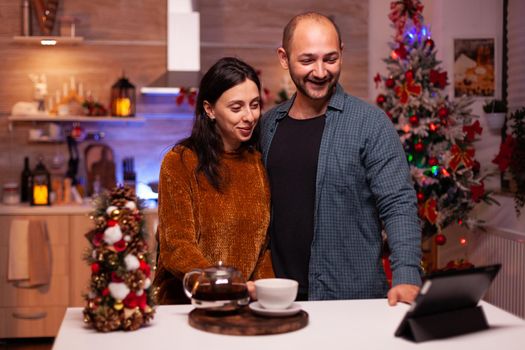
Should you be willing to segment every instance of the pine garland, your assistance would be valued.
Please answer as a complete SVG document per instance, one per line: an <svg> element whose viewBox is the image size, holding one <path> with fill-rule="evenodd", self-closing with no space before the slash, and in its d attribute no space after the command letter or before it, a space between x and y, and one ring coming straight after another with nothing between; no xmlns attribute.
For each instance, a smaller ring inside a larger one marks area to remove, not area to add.
<svg viewBox="0 0 525 350"><path fill-rule="evenodd" d="M84 310L84 322L98 331L107 332L120 329L125 330L136 330L151 320L155 312L153 307L154 303L150 277L151 271L150 254L145 240L144 223L142 211L142 204L135 195L133 190L127 187L117 187L110 193L104 193L95 199L95 208L90 217L96 226L85 235L90 243L90 251L84 256L92 271L89 292L84 296L86 303Z"/></svg>

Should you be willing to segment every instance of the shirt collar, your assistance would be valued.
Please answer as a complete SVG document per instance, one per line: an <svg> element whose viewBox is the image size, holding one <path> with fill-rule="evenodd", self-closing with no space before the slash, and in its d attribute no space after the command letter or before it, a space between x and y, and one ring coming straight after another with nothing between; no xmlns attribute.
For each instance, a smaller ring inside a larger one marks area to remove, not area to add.
<svg viewBox="0 0 525 350"><path fill-rule="evenodd" d="M343 110L344 104L344 99L345 95L344 90L339 83L336 85L336 89L333 95L332 95L328 104L328 108L336 109L339 110ZM281 114L278 119L284 118L288 113L293 104L296 97L296 92L291 98L277 107L277 112Z"/></svg>

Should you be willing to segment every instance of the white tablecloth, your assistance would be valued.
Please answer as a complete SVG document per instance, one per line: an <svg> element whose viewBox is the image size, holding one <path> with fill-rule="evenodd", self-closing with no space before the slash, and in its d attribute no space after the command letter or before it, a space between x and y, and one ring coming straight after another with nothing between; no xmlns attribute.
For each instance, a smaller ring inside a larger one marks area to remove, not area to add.
<svg viewBox="0 0 525 350"><path fill-rule="evenodd" d="M98 333L83 326L82 308L68 308L53 349L58 350L91 350L116 349L129 350L133 349L152 350L168 349L173 350L192 350L197 349L216 350L220 349L235 350L319 349L323 350L342 349L362 350L367 349L393 350L397 349L482 350L525 349L525 321L487 303L481 302L491 329L442 340L432 341L416 344L393 335L408 306L404 304L389 308L385 299L375 300L356 300L305 302L300 303L309 314L309 325L298 331L277 335L251 336L236 336L212 334L192 328L188 323L188 313L193 309L190 305L178 306L158 306L155 317L150 325L133 332Z"/></svg>

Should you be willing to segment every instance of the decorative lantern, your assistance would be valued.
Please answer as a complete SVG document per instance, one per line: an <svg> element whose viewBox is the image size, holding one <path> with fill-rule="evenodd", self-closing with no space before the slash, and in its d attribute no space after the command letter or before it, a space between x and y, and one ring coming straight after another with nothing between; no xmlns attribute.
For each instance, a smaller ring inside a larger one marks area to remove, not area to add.
<svg viewBox="0 0 525 350"><path fill-rule="evenodd" d="M129 82L129 81L124 75L112 86L111 93L111 111L113 116L124 117L130 117L135 115L135 86Z"/></svg>
<svg viewBox="0 0 525 350"><path fill-rule="evenodd" d="M47 205L51 205L50 198L51 187L50 174L40 159L33 172L30 196L31 194L31 206Z"/></svg>

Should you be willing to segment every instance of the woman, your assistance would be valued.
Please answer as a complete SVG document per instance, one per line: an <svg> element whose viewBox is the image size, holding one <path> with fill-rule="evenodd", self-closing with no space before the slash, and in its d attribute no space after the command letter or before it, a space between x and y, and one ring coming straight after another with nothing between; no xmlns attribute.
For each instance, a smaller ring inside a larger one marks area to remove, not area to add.
<svg viewBox="0 0 525 350"><path fill-rule="evenodd" d="M236 58L222 58L204 75L201 81L196 105L195 118L191 136L177 144L165 157L161 167L159 181L159 220L158 233L160 253L154 285L158 287L158 301L162 304L187 303L180 282L184 274L195 268L203 268L220 262L238 268L247 280L269 277L273 276L270 257L267 247L267 229L269 222L269 189L260 154L255 148L257 141L257 123L261 114L260 101L260 82L253 68ZM253 284L249 283L249 290L253 296Z"/></svg>

